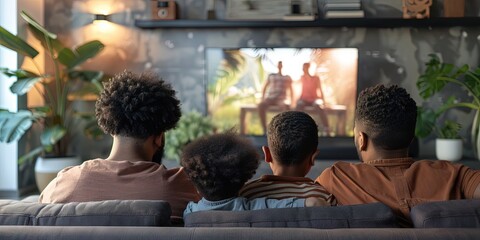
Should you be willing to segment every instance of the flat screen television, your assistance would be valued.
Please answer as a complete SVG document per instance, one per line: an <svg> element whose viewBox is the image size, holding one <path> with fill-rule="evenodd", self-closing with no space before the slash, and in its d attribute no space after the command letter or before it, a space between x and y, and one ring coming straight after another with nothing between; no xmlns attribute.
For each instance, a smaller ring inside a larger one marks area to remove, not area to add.
<svg viewBox="0 0 480 240"><path fill-rule="evenodd" d="M282 63L281 72L283 76L288 76L291 80L291 91L286 92L285 101L266 108L266 124L277 113L291 109L304 111L311 115L318 124L320 137L353 137L353 122L357 91L358 53L357 48L206 48L206 78L207 109L216 126L221 130L234 128L239 129L240 133L250 136L262 136L264 133L259 116L258 104L262 101L263 89L270 75L279 73L278 63ZM302 95L302 91L307 91L302 86L302 75L317 76L321 87L314 90L318 97L313 104L299 108L298 100Z"/></svg>

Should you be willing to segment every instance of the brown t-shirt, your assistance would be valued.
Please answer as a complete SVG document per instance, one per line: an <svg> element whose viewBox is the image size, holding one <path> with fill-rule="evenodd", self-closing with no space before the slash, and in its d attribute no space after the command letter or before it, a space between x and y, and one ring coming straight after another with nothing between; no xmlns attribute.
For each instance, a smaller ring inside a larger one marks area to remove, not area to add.
<svg viewBox="0 0 480 240"><path fill-rule="evenodd" d="M198 201L200 198L195 188L182 168L167 169L162 165L151 162L135 161L137 162L123 161L116 161L100 159L86 161L81 165L66 168L59 172L56 178L50 182L41 194L39 201L43 203L60 203L111 200L115 199L120 200L164 200L170 203L172 210L172 218L182 218L184 209L189 201Z"/></svg>
<svg viewBox="0 0 480 240"><path fill-rule="evenodd" d="M462 165L440 160L432 161L423 160L414 162L411 158L377 160L358 164L339 162L335 163L332 167L328 168L316 179L326 190L334 195L340 205L347 205L380 202L384 203L393 209L399 217L400 224L407 226L412 223L409 216L410 209L417 204L425 202L472 198L477 187L480 183L480 171L471 169Z"/></svg>

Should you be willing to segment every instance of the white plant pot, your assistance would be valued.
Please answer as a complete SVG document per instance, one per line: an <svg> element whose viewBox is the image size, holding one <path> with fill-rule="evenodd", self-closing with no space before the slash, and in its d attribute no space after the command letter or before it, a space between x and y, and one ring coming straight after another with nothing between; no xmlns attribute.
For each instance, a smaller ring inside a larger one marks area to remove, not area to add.
<svg viewBox="0 0 480 240"><path fill-rule="evenodd" d="M37 158L35 166L35 174L36 184L40 192L47 186L50 181L54 179L59 171L66 167L73 166L81 164L81 160L80 157L74 156L72 157L46 158L41 157Z"/></svg>
<svg viewBox="0 0 480 240"><path fill-rule="evenodd" d="M436 141L436 155L437 159L441 160L456 161L460 160L462 158L463 150L463 144L462 139L441 139L437 138Z"/></svg>

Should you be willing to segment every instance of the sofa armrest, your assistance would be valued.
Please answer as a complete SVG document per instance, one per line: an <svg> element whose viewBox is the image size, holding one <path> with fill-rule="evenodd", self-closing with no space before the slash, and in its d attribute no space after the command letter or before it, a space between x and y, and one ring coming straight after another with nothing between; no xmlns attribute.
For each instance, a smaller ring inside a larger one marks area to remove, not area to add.
<svg viewBox="0 0 480 240"><path fill-rule="evenodd" d="M169 203L164 201L144 200L111 200L91 202L83 202L61 203L48 204L44 203L6 200L0 200L0 225L27 225L50 226L170 226L170 221L171 209Z"/></svg>
<svg viewBox="0 0 480 240"><path fill-rule="evenodd" d="M275 209L269 209L245 211L203 211L191 213L184 217L185 227L276 227L315 228L329 229L330 228L368 228L397 227L395 215L389 207L381 203L373 203L371 204L365 204L345 206L327 207L289 208Z"/></svg>
<svg viewBox="0 0 480 240"><path fill-rule="evenodd" d="M412 222L415 228L480 228L480 200L456 200L433 202L423 203L412 208L411 213Z"/></svg>

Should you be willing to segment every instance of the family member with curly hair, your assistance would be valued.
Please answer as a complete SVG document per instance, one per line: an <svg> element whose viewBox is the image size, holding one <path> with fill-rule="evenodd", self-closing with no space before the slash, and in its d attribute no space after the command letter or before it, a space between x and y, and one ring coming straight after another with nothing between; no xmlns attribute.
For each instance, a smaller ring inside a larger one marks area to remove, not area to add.
<svg viewBox="0 0 480 240"><path fill-rule="evenodd" d="M57 176L45 189L40 196L40 202L47 203L57 203L91 201L109 200L113 199L124 200L142 199L147 200L164 200L169 202L172 208L172 219L180 218L188 202L200 199L195 188L182 168L167 169L160 164L164 146L164 133L175 126L181 115L179 101L170 85L155 75L145 74L138 75L125 71L109 80L105 85L105 89L96 103L96 115L99 125L105 133L110 134L113 138L113 145L109 156L105 159L99 158L87 161L80 165L65 168Z"/></svg>
<svg viewBox="0 0 480 240"><path fill-rule="evenodd" d="M423 202L462 199L480 198L480 171L471 169L462 165L440 160L431 161L425 160L415 161L408 156L409 146L414 137L417 113L417 105L405 89L395 85L387 87L383 85L378 85L362 91L359 96L356 108L354 134L354 140L361 163L356 164L341 162L336 163L322 172L317 181L336 197L339 204L344 205L382 202L390 207L396 212L400 226L412 226L409 214L412 207Z"/></svg>
<svg viewBox="0 0 480 240"><path fill-rule="evenodd" d="M259 155L255 147L246 139L232 132L211 135L197 139L184 148L181 158L181 164L203 198L198 203L190 202L184 212L184 216L193 212L211 210L224 210L239 211L269 208L283 208L300 207L320 205L318 199L311 198L307 199L291 198L281 200L261 198L253 199L249 201L245 198L237 196L241 188L255 173L259 165Z"/></svg>
<svg viewBox="0 0 480 240"><path fill-rule="evenodd" d="M272 118L267 130L267 140L268 146L262 146L266 163L268 163L274 175L264 175L257 179L248 182L240 191L240 195L248 199L264 197L279 199L294 197L301 198L316 197L327 203L326 205L336 205L335 198L320 185L310 178L305 177L315 163L315 159L318 153L318 128L316 123L313 118L304 112L298 111L287 111L279 114Z"/></svg>

